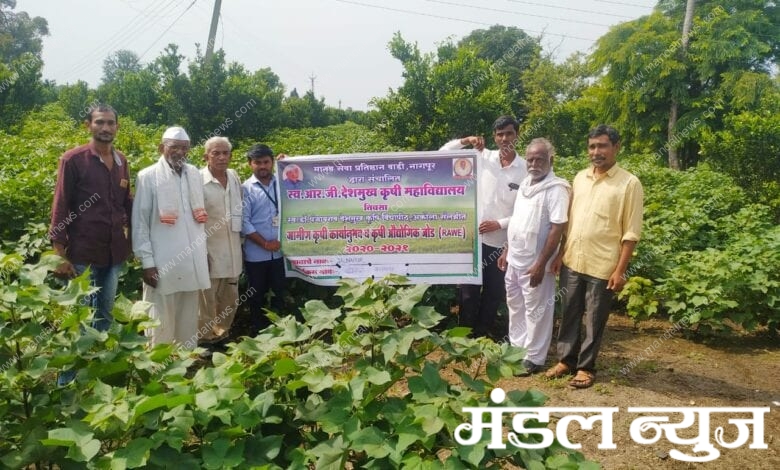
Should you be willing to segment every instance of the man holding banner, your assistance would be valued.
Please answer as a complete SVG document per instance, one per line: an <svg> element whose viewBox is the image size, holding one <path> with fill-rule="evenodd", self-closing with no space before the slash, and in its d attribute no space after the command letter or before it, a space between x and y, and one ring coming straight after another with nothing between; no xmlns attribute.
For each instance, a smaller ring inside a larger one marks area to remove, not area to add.
<svg viewBox="0 0 780 470"><path fill-rule="evenodd" d="M460 324L472 328L474 336L487 336L495 322L499 305L506 295L505 290L504 272L498 269L497 260L507 242L507 229L513 210L516 192L527 173L524 159L517 154L515 148L519 127L519 123L511 116L500 116L493 125L493 138L499 150L489 150L485 148L484 138L480 136L472 136L453 140L445 144L440 150L456 150L471 146L479 152L480 162L476 181L479 194L479 222L478 230L482 240L482 257L483 285L464 284L459 286L458 293Z"/></svg>
<svg viewBox="0 0 780 470"><path fill-rule="evenodd" d="M283 294L286 282L279 232L280 219L279 210L279 189L273 173L274 157L273 151L267 145L258 144L251 147L247 154L247 159L253 173L243 184L244 192L242 234L245 238L244 249L245 264L249 287L250 312L253 329L255 334L270 324L262 310L266 307L266 295L270 289L273 294L271 301L271 309L280 314L283 308Z"/></svg>

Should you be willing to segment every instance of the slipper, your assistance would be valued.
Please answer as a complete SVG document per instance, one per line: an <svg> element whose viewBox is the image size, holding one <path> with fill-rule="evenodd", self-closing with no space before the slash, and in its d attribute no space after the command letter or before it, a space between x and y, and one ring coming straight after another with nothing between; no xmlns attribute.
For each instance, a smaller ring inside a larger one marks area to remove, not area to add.
<svg viewBox="0 0 780 470"><path fill-rule="evenodd" d="M560 362L545 372L545 377L551 379L555 378L559 378L565 375L571 375L571 370L569 366L561 362Z"/></svg>
<svg viewBox="0 0 780 470"><path fill-rule="evenodd" d="M591 387L593 384L595 379L595 375L591 372L584 370L578 370L576 376L569 382L569 386L574 388L583 389Z"/></svg>

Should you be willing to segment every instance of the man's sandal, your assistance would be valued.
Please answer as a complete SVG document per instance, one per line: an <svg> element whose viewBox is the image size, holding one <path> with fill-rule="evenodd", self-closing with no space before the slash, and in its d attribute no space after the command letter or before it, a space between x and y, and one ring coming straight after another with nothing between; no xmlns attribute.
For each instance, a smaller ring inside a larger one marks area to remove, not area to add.
<svg viewBox="0 0 780 470"><path fill-rule="evenodd" d="M595 375L591 372L584 370L578 370L576 376L569 382L569 386L574 388L583 389L591 387L593 384L595 379Z"/></svg>
<svg viewBox="0 0 780 470"><path fill-rule="evenodd" d="M566 375L571 375L571 371L570 367L560 361L559 363L549 369L544 373L545 377L551 379L558 378L562 377Z"/></svg>

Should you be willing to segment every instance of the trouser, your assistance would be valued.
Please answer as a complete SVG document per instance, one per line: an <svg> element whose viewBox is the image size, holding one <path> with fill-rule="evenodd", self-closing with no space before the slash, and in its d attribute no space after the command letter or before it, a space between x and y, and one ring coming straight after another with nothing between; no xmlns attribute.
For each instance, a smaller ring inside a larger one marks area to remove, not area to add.
<svg viewBox="0 0 780 470"><path fill-rule="evenodd" d="M482 243L482 274L483 280L482 285L476 285L466 284L458 286L459 322L461 326L471 327L474 336L485 336L490 332L495 323L498 307L505 298L505 289L504 272L498 268L497 261L502 251L501 247L496 248Z"/></svg>
<svg viewBox="0 0 780 470"><path fill-rule="evenodd" d="M560 288L563 295L562 308L562 317L557 339L557 352L560 361L573 369L595 372L595 364L608 318L614 292L606 288L608 281L576 272L563 265L561 269L560 280ZM581 328L584 319L585 337L581 340Z"/></svg>
<svg viewBox="0 0 780 470"><path fill-rule="evenodd" d="M152 346L165 343L174 343L185 349L192 349L196 347L201 334L198 330L198 302L200 291L177 292L165 295L161 294L159 290L144 284L143 289L143 300L153 304L150 311L150 318L160 321L160 325L147 331Z"/></svg>
<svg viewBox="0 0 780 470"><path fill-rule="evenodd" d="M78 264L74 264L74 269L77 275L83 274L89 266L90 270L90 280L93 287L99 288L99 290L85 297L82 301L84 305L88 305L92 307L94 312L91 326L97 330L102 331L108 330L113 320L112 312L115 301L118 284L119 275L124 263L120 263L115 265L100 267ZM74 379L77 372L76 370L65 370L60 373L57 379L58 385L63 386L68 384Z"/></svg>
<svg viewBox="0 0 780 470"><path fill-rule="evenodd" d="M253 331L254 335L271 323L263 311L269 305L266 299L269 290L273 293L270 303L270 310L281 315L284 309L283 297L286 284L283 259L279 258L273 260L257 262L245 262L246 272L248 280L248 294Z"/></svg>
<svg viewBox="0 0 780 470"><path fill-rule="evenodd" d="M112 312L115 301L118 284L119 275L124 263L120 263L112 266L99 267L77 264L73 266L77 274L81 275L89 266L90 272L91 285L100 289L98 291L86 297L85 300L94 310L92 327L100 331L107 331L113 319Z"/></svg>
<svg viewBox="0 0 780 470"><path fill-rule="evenodd" d="M211 278L211 287L202 291L199 297L199 330L202 334L202 340L212 341L226 336L233 322L238 305L238 278Z"/></svg>
<svg viewBox="0 0 780 470"><path fill-rule="evenodd" d="M544 365L552 337L555 299L555 277L552 273L546 272L540 285L534 287L530 287L530 274L525 274L527 267L520 268L509 265L506 272L506 286L509 327L509 340L512 345L526 349L526 359L536 365Z"/></svg>

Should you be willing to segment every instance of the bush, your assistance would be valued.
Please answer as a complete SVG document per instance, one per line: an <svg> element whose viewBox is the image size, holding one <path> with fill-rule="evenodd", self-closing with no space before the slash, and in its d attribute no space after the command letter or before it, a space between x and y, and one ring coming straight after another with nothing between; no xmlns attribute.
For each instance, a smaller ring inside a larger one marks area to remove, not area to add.
<svg viewBox="0 0 780 470"><path fill-rule="evenodd" d="M86 273L62 288L50 287L43 281L60 260L46 254L38 265L24 265L19 255L0 255L0 272L4 277L0 293L0 417L3 438L0 442L0 465L5 468L54 466L58 468L322 468L483 468L493 465L518 465L529 468L599 468L556 443L544 450L488 450L486 441L464 448L453 440L454 429L471 418L461 408L485 405L496 380L519 372L523 351L508 345L466 338L466 329L453 329L440 334L430 331L443 317L430 307L417 304L425 293L426 286L394 287L405 279L395 277L376 282L343 282L337 293L344 307L331 309L320 301L308 301L303 308L303 324L291 317L275 318L276 323L257 336L229 346L229 354L213 353L213 367L193 367L197 355L165 344L149 348L141 332L151 325L145 312L148 304L119 300L113 313L117 321L106 333L86 327L90 311L82 300L91 290ZM541 406L546 398L539 392L509 391L506 406ZM76 380L64 388L53 385L58 370L77 369ZM460 379L446 381L441 376L445 367ZM488 378L483 379L468 371L481 369L484 364ZM520 435L520 439L540 439L539 435Z"/></svg>

